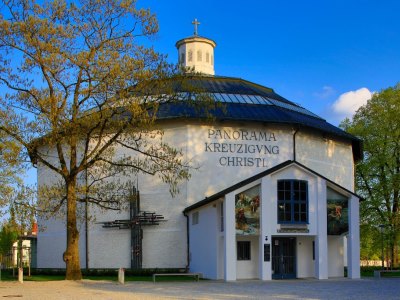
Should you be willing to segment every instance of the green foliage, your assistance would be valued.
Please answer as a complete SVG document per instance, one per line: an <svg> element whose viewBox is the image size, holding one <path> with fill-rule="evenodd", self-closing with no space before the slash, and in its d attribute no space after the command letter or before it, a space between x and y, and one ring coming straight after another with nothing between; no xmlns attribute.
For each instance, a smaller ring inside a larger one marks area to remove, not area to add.
<svg viewBox="0 0 400 300"><path fill-rule="evenodd" d="M21 156L21 149L18 144L8 137L2 132L0 130L0 218L7 209L11 199L20 185L22 181L20 176L23 174L25 165L22 157Z"/></svg>
<svg viewBox="0 0 400 300"><path fill-rule="evenodd" d="M379 231L371 224L360 224L360 260L381 260L381 236Z"/></svg>
<svg viewBox="0 0 400 300"><path fill-rule="evenodd" d="M2 256L7 255L12 248L14 242L16 242L18 238L18 230L10 224L6 223L2 225L0 232L0 255Z"/></svg>
<svg viewBox="0 0 400 300"><path fill-rule="evenodd" d="M385 248L389 249L389 255L393 264L397 266L399 257L398 252L400 236L400 211L399 206L400 196L400 84L374 94L367 104L359 108L352 120L345 120L341 125L345 130L363 140L364 152L364 159L356 164L356 188L358 193L365 198L360 207L361 228L362 254L368 256L378 251L378 224L384 225Z"/></svg>

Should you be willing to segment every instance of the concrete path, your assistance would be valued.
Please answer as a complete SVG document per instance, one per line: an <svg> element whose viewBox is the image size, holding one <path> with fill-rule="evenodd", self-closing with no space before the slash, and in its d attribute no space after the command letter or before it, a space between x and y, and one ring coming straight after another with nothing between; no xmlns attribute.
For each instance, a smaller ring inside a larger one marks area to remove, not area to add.
<svg viewBox="0 0 400 300"><path fill-rule="evenodd" d="M241 281L228 283L220 281L180 282L160 282L156 283L146 282L129 282L124 285L120 285L114 282L84 280L80 282L59 281L47 282L25 282L21 284L14 282L0 282L0 299L37 299L41 300L50 299L145 299L250 299L358 299L362 300L373 299L400 299L400 278L385 278L383 279L363 279L359 280L339 279L332 279L320 281L311 279L303 280L284 280L264 282L258 281Z"/></svg>

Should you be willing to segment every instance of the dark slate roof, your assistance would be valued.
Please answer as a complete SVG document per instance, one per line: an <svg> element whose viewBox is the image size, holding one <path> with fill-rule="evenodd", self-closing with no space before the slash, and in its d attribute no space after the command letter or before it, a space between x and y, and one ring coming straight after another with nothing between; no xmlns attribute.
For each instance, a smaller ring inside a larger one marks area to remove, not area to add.
<svg viewBox="0 0 400 300"><path fill-rule="evenodd" d="M210 110L202 110L202 109L192 105L188 105L184 102L177 103L170 103L162 105L159 109L158 114L158 119L191 118L206 118L209 113L218 120L225 121L250 121L281 124L290 124L297 125L300 127L306 127L319 130L323 132L350 140L357 139L353 136L334 126L322 119L292 111L281 107L274 106L234 103L225 103L217 107Z"/></svg>
<svg viewBox="0 0 400 300"><path fill-rule="evenodd" d="M189 86L197 91L202 91L212 93L218 93L252 95L258 95L272 98L284 102L297 105L277 94L270 88L239 78L218 76L202 75L190 75L174 80L174 90L183 92L188 90Z"/></svg>
<svg viewBox="0 0 400 300"><path fill-rule="evenodd" d="M190 206L186 207L183 211L184 214L208 204L219 199L223 197L227 194L234 191L259 179L273 173L290 165L296 165L319 177L324 179L331 184L348 193L360 199L360 201L364 200L362 197L327 178L302 164L296 161L289 160L284 162L262 172L231 186L204 199Z"/></svg>
<svg viewBox="0 0 400 300"><path fill-rule="evenodd" d="M204 75L190 75L175 77L169 80L153 83L140 90L136 89L131 91L138 96L158 94L157 95L174 95L176 101L168 101L170 96L166 96L165 101L161 101L157 114L157 118L162 120L175 119L204 119L212 117L220 121L227 121L258 122L290 125L295 129L305 129L319 131L324 137L335 139L342 139L352 144L354 161L362 158L362 144L361 140L334 126L305 108L275 93L273 89L239 78ZM213 103L218 103L213 106L209 106L209 101L198 101L199 105L194 104L199 96L208 98Z"/></svg>
<svg viewBox="0 0 400 300"><path fill-rule="evenodd" d="M217 120L224 121L248 121L279 124L288 124L298 129L304 128L318 131L327 137L334 138L341 138L351 143L353 148L353 156L356 161L362 158L362 143L359 139L332 125L322 118L314 114L308 110L295 103L290 101L275 93L273 89L256 84L239 78L212 76L205 76L193 75L174 79L169 86L181 101L167 102L161 105L158 112L158 119L167 119L188 118L203 119L212 116ZM221 103L213 109L199 107L190 103L187 99L195 100L199 94L206 94L217 103Z"/></svg>

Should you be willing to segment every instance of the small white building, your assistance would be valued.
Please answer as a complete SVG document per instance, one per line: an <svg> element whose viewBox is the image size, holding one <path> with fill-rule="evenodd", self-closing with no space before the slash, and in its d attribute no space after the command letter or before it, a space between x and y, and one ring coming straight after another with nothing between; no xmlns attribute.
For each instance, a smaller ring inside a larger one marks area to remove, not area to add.
<svg viewBox="0 0 400 300"><path fill-rule="evenodd" d="M38 227L36 222L32 224L32 229L29 233L24 231L24 234L18 237L18 241L14 242L10 253L11 257L11 261L7 261L3 262L6 267L18 267L20 263L20 257L22 254L22 264L24 267L28 267L37 268L37 237Z"/></svg>
<svg viewBox="0 0 400 300"><path fill-rule="evenodd" d="M361 141L300 106L275 93L272 89L238 78L214 76L214 41L196 35L176 42L180 64L201 74L189 74L185 80L210 96L221 105L212 110L213 122L208 119L205 113L194 109L184 102L161 105L158 114L158 125L164 132L164 139L172 146L183 151L186 158L199 168L193 171L191 179L179 185L180 193L174 197L169 194L167 185L150 175L133 175L140 192L140 204L127 211L101 213L94 207L89 206L90 213L96 215L97 223L81 224L81 265L90 268L180 268L203 273L206 278L231 280L253 278L261 279L314 277L320 279L344 276L344 260L347 254L349 278L359 278L359 198L354 192L354 162L362 157ZM53 219L39 219L40 226L46 230L38 233L38 268L65 268L62 256L66 243L65 222ZM157 225L131 229L117 224L114 220L129 219L138 215L145 216L145 212L153 212L165 218ZM53 175L48 169L38 164L38 185L47 184ZM174 86L177 92L186 93L185 84ZM347 236L347 253L344 253L344 236Z"/></svg>

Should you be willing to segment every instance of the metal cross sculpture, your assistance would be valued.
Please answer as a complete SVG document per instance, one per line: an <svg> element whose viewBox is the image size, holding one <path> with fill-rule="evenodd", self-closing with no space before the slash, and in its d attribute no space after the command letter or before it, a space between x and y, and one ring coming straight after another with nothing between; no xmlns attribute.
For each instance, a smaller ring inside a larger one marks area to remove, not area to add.
<svg viewBox="0 0 400 300"><path fill-rule="evenodd" d="M200 25L200 21L199 23L198 21L195 17L194 21L192 21L192 23L194 26L194 35L197 36L198 36L198 25Z"/></svg>
<svg viewBox="0 0 400 300"><path fill-rule="evenodd" d="M131 269L142 269L142 247L143 231L141 227L145 225L159 225L161 221L165 221L163 216L155 213L156 212L148 212L140 210L140 196L139 191L134 187L130 204L130 219L109 221L104 222L100 222L100 224L103 224L103 228L112 228L127 229L131 229Z"/></svg>

